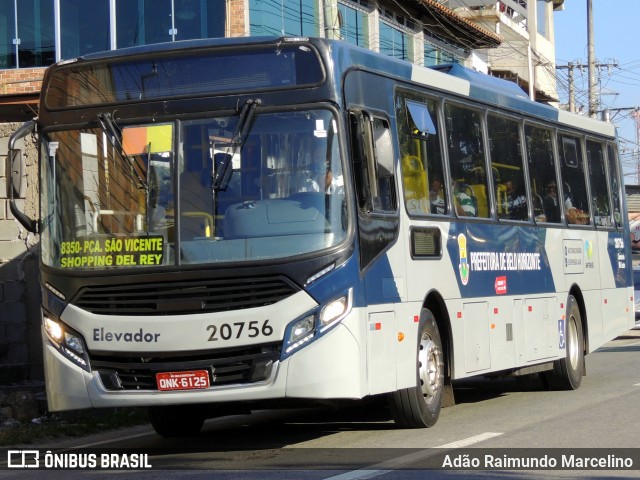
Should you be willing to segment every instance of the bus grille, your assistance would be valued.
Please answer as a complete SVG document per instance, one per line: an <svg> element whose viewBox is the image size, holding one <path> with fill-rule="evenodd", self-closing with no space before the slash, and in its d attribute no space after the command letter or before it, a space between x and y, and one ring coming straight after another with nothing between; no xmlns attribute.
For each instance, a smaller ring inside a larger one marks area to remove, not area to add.
<svg viewBox="0 0 640 480"><path fill-rule="evenodd" d="M94 314L129 315L175 315L240 310L269 305L275 303L295 293L300 289L284 277L265 277L261 278L231 279L204 279L125 285L110 285L83 287L77 297L71 303Z"/></svg>
<svg viewBox="0 0 640 480"><path fill-rule="evenodd" d="M274 364L280 356L280 343L228 350L222 352L208 353L192 356L145 358L130 358L110 356L92 356L90 361L92 370L98 372L103 384L107 390L157 390L156 374L163 372L174 372L200 370L205 370L209 372L212 387L227 385L250 384L267 380L271 373Z"/></svg>

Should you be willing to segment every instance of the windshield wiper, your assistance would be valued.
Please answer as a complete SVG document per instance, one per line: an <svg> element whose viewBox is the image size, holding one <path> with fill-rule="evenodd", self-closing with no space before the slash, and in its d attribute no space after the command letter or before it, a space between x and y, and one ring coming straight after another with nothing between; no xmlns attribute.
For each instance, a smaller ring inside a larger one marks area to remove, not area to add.
<svg viewBox="0 0 640 480"><path fill-rule="evenodd" d="M250 99L245 102L240 111L238 121L230 143L220 162L217 166L215 161L212 162L212 192L215 200L215 193L219 191L225 191L228 185L232 172L231 166L233 157L237 150L242 146L250 128L252 120L255 114L255 108L261 104L261 99Z"/></svg>
<svg viewBox="0 0 640 480"><path fill-rule="evenodd" d="M138 170L145 171L144 165L140 165L139 161L130 157L125 151L120 138L120 133L111 113L99 113L97 117L102 129L107 135L117 155L121 160L134 183L137 178L138 188L144 189L145 195L145 200L147 228L148 231L151 217L150 206L150 177L149 177L151 165L150 163L151 159L150 148L149 148L145 179L139 174Z"/></svg>
<svg viewBox="0 0 640 480"><path fill-rule="evenodd" d="M111 143L121 160L126 164L132 167L137 166L140 170L144 170L144 166L142 166L135 160L130 157L125 151L120 139L119 129L115 123L111 113L99 113L97 117L102 129L107 135ZM129 173L135 182L136 178L140 188L144 189L147 194L149 193L149 184L138 172L137 168L128 168Z"/></svg>

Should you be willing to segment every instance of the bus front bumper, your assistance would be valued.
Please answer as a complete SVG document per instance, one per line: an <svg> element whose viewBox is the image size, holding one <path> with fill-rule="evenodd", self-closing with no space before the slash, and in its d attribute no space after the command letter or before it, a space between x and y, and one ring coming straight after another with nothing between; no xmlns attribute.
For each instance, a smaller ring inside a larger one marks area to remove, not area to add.
<svg viewBox="0 0 640 480"><path fill-rule="evenodd" d="M364 380L360 348L355 338L345 325L339 325L326 335L281 361L275 362L270 375L265 381L247 384L215 385L205 389L161 391L157 390L107 390L98 373L84 370L67 359L53 346L43 333L45 375L47 384L48 407L51 412L75 409L209 403L247 402L283 398L320 399L348 399L363 398L365 390L363 386Z"/></svg>

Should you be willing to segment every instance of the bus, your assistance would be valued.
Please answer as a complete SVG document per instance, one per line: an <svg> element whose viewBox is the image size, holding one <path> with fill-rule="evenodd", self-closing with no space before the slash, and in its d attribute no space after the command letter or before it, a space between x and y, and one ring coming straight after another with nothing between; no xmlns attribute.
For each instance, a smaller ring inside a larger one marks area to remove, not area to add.
<svg viewBox="0 0 640 480"><path fill-rule="evenodd" d="M12 174L11 211L22 225L40 237L44 362L49 410L146 406L152 426L163 437L198 433L206 418L237 409L371 398L386 400L396 425L409 429L434 426L442 408L455 403L453 381L476 376L539 375L547 388L577 389L585 372L585 356L634 325L630 239L615 129L612 125L530 101L517 85L452 64L427 69L338 41L316 38L266 38L198 40L110 51L59 62L45 72L37 120L25 123L10 139ZM40 213L36 220L19 209L25 163L16 142L38 129Z"/></svg>

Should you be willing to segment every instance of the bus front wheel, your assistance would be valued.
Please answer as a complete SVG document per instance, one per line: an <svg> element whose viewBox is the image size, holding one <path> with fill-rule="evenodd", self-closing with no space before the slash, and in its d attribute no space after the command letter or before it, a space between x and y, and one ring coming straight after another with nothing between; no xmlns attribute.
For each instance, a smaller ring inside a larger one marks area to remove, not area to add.
<svg viewBox="0 0 640 480"><path fill-rule="evenodd" d="M206 418L206 410L205 405L170 405L168 406L156 406L147 408L149 420L156 433L165 438L190 436L199 433Z"/></svg>
<svg viewBox="0 0 640 480"><path fill-rule="evenodd" d="M567 302L565 332L565 342L566 354L564 358L555 361L553 370L548 372L547 377L548 384L552 389L563 390L574 390L579 388L584 372L584 341L580 309L577 301L573 295L569 295Z"/></svg>
<svg viewBox="0 0 640 480"><path fill-rule="evenodd" d="M396 424L405 428L421 428L434 426L437 421L441 410L444 382L444 365L441 339L434 315L428 310L424 309L421 313L418 341L416 372L417 386L396 391L389 395L389 402L393 418Z"/></svg>

